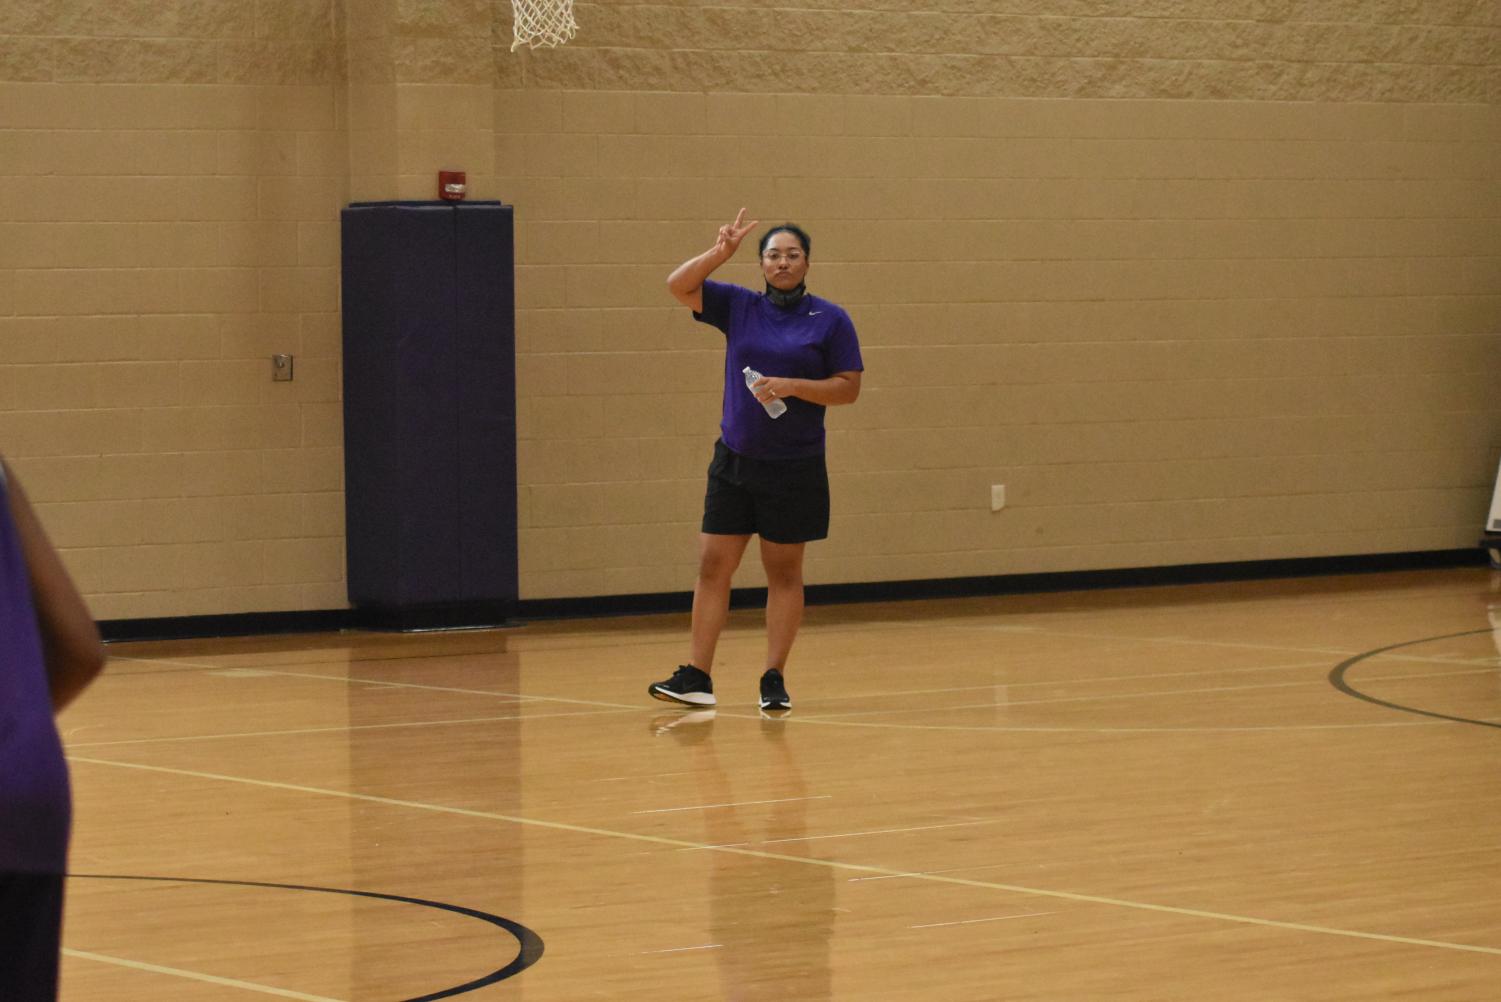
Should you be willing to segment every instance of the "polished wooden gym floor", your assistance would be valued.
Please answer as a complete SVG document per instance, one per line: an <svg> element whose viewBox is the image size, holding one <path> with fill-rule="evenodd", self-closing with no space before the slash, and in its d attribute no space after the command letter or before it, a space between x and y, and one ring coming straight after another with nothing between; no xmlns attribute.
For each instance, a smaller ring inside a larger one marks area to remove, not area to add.
<svg viewBox="0 0 1501 1002"><path fill-rule="evenodd" d="M499 631L412 635L353 634L116 645L106 677L62 720L75 784L76 813L63 972L65 1002L466 999L585 1000L1216 1000L1492 1000L1501 988L1501 575L1477 568L1277 581L810 608L788 675L794 711L769 720L755 706L763 643L758 614L736 613L719 649L717 713L689 713L646 698L646 684L669 674L686 647L684 615L548 622Z"/></svg>

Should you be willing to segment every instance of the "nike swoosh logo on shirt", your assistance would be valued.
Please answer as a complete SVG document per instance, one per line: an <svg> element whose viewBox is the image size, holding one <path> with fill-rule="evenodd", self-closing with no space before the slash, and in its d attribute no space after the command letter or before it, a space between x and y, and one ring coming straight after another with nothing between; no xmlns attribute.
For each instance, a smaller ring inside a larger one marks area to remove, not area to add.
<svg viewBox="0 0 1501 1002"><path fill-rule="evenodd" d="M808 316L814 316L819 315L824 311L809 311Z"/></svg>

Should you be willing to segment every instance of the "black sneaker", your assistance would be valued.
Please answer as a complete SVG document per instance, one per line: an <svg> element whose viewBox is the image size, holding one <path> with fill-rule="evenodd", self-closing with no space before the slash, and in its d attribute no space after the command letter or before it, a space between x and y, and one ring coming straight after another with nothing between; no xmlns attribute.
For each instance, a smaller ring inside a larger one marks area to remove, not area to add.
<svg viewBox="0 0 1501 1002"><path fill-rule="evenodd" d="M692 706L712 706L716 703L712 681L709 675L692 665L683 665L678 667L670 679L650 685L648 689L649 695L660 700Z"/></svg>
<svg viewBox="0 0 1501 1002"><path fill-rule="evenodd" d="M790 698L785 687L783 676L780 670L774 668L765 670L760 680L760 709L765 710L787 710L791 708Z"/></svg>

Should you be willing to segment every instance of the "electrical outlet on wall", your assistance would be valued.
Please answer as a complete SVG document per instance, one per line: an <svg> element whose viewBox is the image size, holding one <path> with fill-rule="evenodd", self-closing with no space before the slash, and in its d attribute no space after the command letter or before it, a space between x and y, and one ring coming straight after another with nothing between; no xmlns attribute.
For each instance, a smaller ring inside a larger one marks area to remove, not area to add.
<svg viewBox="0 0 1501 1002"><path fill-rule="evenodd" d="M990 490L990 501L991 511L999 511L1005 507L1005 485L1001 484L992 484Z"/></svg>

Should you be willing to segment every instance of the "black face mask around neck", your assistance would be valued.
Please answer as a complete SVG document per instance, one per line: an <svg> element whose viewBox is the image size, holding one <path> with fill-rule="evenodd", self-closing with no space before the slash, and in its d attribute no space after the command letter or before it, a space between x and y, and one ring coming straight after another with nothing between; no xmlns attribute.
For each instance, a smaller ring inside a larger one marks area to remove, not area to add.
<svg viewBox="0 0 1501 1002"><path fill-rule="evenodd" d="M767 283L766 290L766 297L775 305L784 309L790 309L798 305L802 300L806 293L805 283L801 283L794 289L783 291Z"/></svg>

